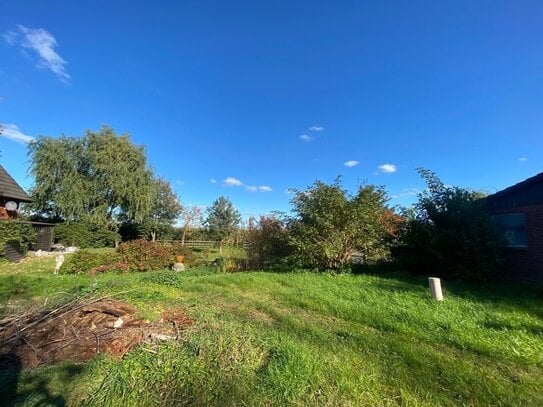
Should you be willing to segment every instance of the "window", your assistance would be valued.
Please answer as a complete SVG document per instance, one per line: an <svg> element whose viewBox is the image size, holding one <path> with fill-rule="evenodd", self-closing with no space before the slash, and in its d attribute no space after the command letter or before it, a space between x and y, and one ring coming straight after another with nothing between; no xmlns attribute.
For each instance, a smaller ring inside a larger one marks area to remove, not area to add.
<svg viewBox="0 0 543 407"><path fill-rule="evenodd" d="M525 218L523 213L510 213L506 214L494 215L491 218L502 231L507 243L506 244L507 247L518 248L525 248L528 246Z"/></svg>

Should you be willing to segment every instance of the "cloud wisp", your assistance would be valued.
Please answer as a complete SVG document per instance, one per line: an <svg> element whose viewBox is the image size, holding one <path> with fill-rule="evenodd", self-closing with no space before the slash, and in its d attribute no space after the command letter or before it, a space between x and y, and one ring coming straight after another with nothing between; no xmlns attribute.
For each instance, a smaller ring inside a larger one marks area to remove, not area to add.
<svg viewBox="0 0 543 407"><path fill-rule="evenodd" d="M18 24L18 31L8 31L2 35L6 43L12 46L20 46L21 48L33 51L38 56L38 67L44 68L51 71L63 82L68 83L71 77L67 72L65 67L67 63L54 49L58 47L58 43L53 35L48 31L41 28L29 28Z"/></svg>
<svg viewBox="0 0 543 407"><path fill-rule="evenodd" d="M524 162L528 161L528 158L526 157L521 157L517 160L520 162Z"/></svg>
<svg viewBox="0 0 543 407"><path fill-rule="evenodd" d="M324 130L324 127L320 126L311 126L310 128L309 126L309 131L316 132L320 132Z"/></svg>
<svg viewBox="0 0 543 407"><path fill-rule="evenodd" d="M245 187L246 190L250 192L271 192L272 190L273 189L269 186L265 185L256 186L258 185L247 185L245 184L240 180L234 177L228 177L222 181L224 186L233 187Z"/></svg>
<svg viewBox="0 0 543 407"><path fill-rule="evenodd" d="M4 137L13 141L18 142L22 144L26 144L34 140L33 136L29 136L20 131L17 125L13 124L6 124L2 126L2 130L0 133L0 137Z"/></svg>
<svg viewBox="0 0 543 407"><path fill-rule="evenodd" d="M344 163L345 166L351 168L357 166L359 163L359 161L355 160L349 160Z"/></svg>
<svg viewBox="0 0 543 407"><path fill-rule="evenodd" d="M388 163L386 163L379 166L378 165L378 170L382 173L393 173L397 172L397 168L396 165Z"/></svg>
<svg viewBox="0 0 543 407"><path fill-rule="evenodd" d="M309 142L313 140L313 139L310 135L306 134L303 134L299 136L300 139L305 142Z"/></svg>
<svg viewBox="0 0 543 407"><path fill-rule="evenodd" d="M250 186L246 186L247 191L251 192L255 192L259 191L264 192L271 192L272 190L272 188L266 185L260 186L248 185Z"/></svg>

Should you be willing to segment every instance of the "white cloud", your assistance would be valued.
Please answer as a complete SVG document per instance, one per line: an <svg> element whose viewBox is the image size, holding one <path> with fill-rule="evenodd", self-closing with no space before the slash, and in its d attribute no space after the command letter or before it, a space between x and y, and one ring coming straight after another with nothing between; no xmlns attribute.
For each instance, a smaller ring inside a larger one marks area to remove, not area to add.
<svg viewBox="0 0 543 407"><path fill-rule="evenodd" d="M320 126L311 126L313 127L309 127L309 129L310 131L319 132L324 130L324 127Z"/></svg>
<svg viewBox="0 0 543 407"><path fill-rule="evenodd" d="M11 124L6 124L2 126L2 130L0 134L0 137L5 137L11 140L24 144L28 143L34 140L34 138L23 133L19 129L17 125Z"/></svg>
<svg viewBox="0 0 543 407"><path fill-rule="evenodd" d="M520 162L524 162L528 161L528 158L526 157L521 157L517 160Z"/></svg>
<svg viewBox="0 0 543 407"><path fill-rule="evenodd" d="M301 136L300 134L300 139L304 141L305 142L310 142L313 138L310 136L306 134L302 134Z"/></svg>
<svg viewBox="0 0 543 407"><path fill-rule="evenodd" d="M223 182L225 185L230 186L243 186L243 184L240 180L233 177L227 177Z"/></svg>
<svg viewBox="0 0 543 407"><path fill-rule="evenodd" d="M346 167L350 167L351 168L359 164L359 162L355 160L349 160L344 163L344 164Z"/></svg>
<svg viewBox="0 0 543 407"><path fill-rule="evenodd" d="M378 167L379 171L383 173L394 173L397 171L397 167L393 164L386 163L379 166Z"/></svg>
<svg viewBox="0 0 543 407"><path fill-rule="evenodd" d="M176 185L180 186L184 186L185 182L184 184L184 181L177 179L175 181Z"/></svg>
<svg viewBox="0 0 543 407"><path fill-rule="evenodd" d="M260 186L257 188L261 191L266 192L271 192L272 190L272 188L268 186L264 185L265 186Z"/></svg>
<svg viewBox="0 0 543 407"><path fill-rule="evenodd" d="M38 66L45 68L53 72L62 82L69 82L70 76L66 71L65 66L67 63L55 50L58 44L54 36L49 32L41 28L28 28L18 24L18 32L13 31L9 31L3 34L4 40L10 45L18 45L23 48L32 50L37 54L39 61Z"/></svg>
<svg viewBox="0 0 543 407"><path fill-rule="evenodd" d="M214 179L210 179L210 183L215 184L218 182Z"/></svg>
<svg viewBox="0 0 543 407"><path fill-rule="evenodd" d="M246 189L251 192L256 192L258 189L258 187L256 186L247 186Z"/></svg>

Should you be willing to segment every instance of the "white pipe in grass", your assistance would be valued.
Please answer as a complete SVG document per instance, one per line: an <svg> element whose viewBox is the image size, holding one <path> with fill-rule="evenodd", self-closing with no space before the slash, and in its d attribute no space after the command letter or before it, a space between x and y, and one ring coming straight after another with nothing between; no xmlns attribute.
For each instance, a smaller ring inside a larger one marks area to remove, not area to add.
<svg viewBox="0 0 543 407"><path fill-rule="evenodd" d="M433 277L429 277L429 284L432 295L433 298L438 301L443 301L444 299L441 286L440 278Z"/></svg>

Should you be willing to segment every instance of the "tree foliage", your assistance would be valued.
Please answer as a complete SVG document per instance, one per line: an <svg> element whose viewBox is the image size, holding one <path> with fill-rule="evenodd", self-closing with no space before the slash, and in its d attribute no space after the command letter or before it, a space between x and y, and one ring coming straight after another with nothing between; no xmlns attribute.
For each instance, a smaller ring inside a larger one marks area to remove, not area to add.
<svg viewBox="0 0 543 407"><path fill-rule="evenodd" d="M317 181L305 191L296 191L292 203L295 216L291 221L291 243L304 264L317 268L337 270L347 265L356 253L366 262L374 261L386 256L388 252L388 244L393 218L390 210L386 205L388 198L383 188L371 185L360 186L356 194L352 195L342 188L340 178L330 185Z"/></svg>
<svg viewBox="0 0 543 407"><path fill-rule="evenodd" d="M206 211L207 213L207 217L205 221L205 224L211 236L216 239L222 244L226 240L233 235L233 234L238 227L241 221L241 216L230 200L223 196L219 196Z"/></svg>
<svg viewBox="0 0 543 407"><path fill-rule="evenodd" d="M116 217L121 213L129 219L141 220L151 210L152 188L152 172L147 166L146 156L143 147L135 146L127 135L117 136L111 127L105 126L98 131L87 131L83 137L65 137L55 138L42 136L29 144L29 155L31 162L30 171L36 181L31 193L34 202L31 209L50 218L59 218L67 221L82 220L98 225L114 226Z"/></svg>
<svg viewBox="0 0 543 407"><path fill-rule="evenodd" d="M405 226L401 239L405 248L400 252L405 264L413 271L423 274L432 274L444 277L481 280L497 269L500 256L500 249L503 243L500 233L484 209L481 193L460 188L447 186L432 172L420 167L417 171L427 184L427 190L419 195L419 199Z"/></svg>
<svg viewBox="0 0 543 407"><path fill-rule="evenodd" d="M138 229L141 237L150 238L153 242L158 237L163 237L169 233L173 233L173 225L183 211L183 208L176 195L173 191L169 182L161 178L152 180L152 200L150 212L139 225Z"/></svg>

